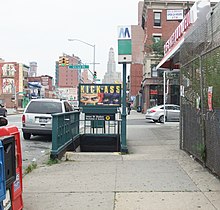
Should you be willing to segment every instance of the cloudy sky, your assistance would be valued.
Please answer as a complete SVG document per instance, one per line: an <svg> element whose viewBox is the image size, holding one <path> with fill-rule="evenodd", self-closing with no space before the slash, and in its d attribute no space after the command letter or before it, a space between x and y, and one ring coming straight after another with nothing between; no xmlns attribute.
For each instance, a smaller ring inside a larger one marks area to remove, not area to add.
<svg viewBox="0 0 220 210"><path fill-rule="evenodd" d="M113 46L115 53L115 58L117 62L117 27L120 25L137 25L138 21L138 4L139 0L113 0L109 1L101 0L36 0L5 0L0 3L0 26L1 31L0 36L0 57L6 61L13 61L29 65L29 62L34 61L38 62L38 75L47 74L54 77L55 67L55 62L63 52L70 55L73 54L81 58L83 63L93 63L93 47L87 45L76 41L68 41L69 38L81 40L95 46L96 52L96 60L97 64L96 67L98 78L102 78L107 69L107 65L109 49ZM117 71L121 70L121 65L117 65ZM92 64L90 68L92 69Z"/></svg>

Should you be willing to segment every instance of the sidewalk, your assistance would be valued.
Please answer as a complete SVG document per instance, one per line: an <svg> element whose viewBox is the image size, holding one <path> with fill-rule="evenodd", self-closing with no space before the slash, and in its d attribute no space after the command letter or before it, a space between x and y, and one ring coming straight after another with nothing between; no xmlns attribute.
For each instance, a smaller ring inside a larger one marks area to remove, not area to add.
<svg viewBox="0 0 220 210"><path fill-rule="evenodd" d="M211 174L187 154L183 151L179 150L179 142L178 142L179 130L178 123L154 124L149 123L145 125L127 125L127 139L129 155L121 155L117 153L67 153L61 163L52 166L44 165L36 169L24 177L23 182L24 191L23 196L25 210L48 210L52 209L79 210L187 210L193 210L197 209L206 210L213 210L220 209L220 181ZM132 111L127 119L139 120L143 120L145 115Z"/></svg>

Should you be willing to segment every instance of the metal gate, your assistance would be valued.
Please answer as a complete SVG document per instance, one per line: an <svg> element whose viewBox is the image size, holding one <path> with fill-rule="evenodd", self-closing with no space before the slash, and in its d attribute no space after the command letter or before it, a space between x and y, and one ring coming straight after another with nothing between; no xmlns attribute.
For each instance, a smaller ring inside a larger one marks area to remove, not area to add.
<svg viewBox="0 0 220 210"><path fill-rule="evenodd" d="M220 23L219 19L220 15L220 4L217 5L209 15L207 20L205 16L203 20L200 19L200 24L197 24L189 34L180 50L180 63L182 64L181 71L181 107L180 130L180 147L188 152L203 163L203 165L209 168L214 173L220 176L220 97Z"/></svg>

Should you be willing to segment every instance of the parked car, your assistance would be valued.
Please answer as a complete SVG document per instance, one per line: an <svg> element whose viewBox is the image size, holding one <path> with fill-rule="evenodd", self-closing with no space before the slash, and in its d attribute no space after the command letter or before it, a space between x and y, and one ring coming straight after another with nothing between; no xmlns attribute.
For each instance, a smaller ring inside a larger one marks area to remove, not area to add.
<svg viewBox="0 0 220 210"><path fill-rule="evenodd" d="M2 116L6 117L7 115L7 110L4 106L0 104L0 116Z"/></svg>
<svg viewBox="0 0 220 210"><path fill-rule="evenodd" d="M163 123L164 121L164 105L158 105L160 106L155 106L147 110L145 117L147 119L153 120L155 122L159 122ZM165 115L166 121L179 121L180 111L180 107L179 105L171 104L166 104L165 107L166 112Z"/></svg>
<svg viewBox="0 0 220 210"><path fill-rule="evenodd" d="M52 114L57 113L63 113L71 111L73 111L72 107L67 101L56 99L32 99L27 105L23 113L22 120L22 128L23 136L25 140L29 140L31 137L31 135L51 135L52 133Z"/></svg>

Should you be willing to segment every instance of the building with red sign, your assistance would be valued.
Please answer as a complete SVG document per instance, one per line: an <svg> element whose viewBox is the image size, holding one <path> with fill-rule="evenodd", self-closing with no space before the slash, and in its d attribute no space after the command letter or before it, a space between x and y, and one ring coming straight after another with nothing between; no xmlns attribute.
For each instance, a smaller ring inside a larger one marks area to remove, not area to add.
<svg viewBox="0 0 220 210"><path fill-rule="evenodd" d="M169 48L173 46L176 39L178 39L187 27L188 26L186 20L188 20L187 12L194 2L192 1L144 1L142 16L142 20L141 25L144 31L144 48L143 71L143 75L141 83L141 87L139 92L140 104L142 107L142 111L145 112L147 108L156 105L163 104L164 87L163 80L163 73L164 69L160 68L156 68L158 64L164 56L164 52L169 51ZM172 103L179 104L179 88L178 77L175 75L171 75L167 80L166 84L166 88L169 93L169 97L167 97L167 103ZM183 21L183 25L177 28L181 21ZM171 66L166 66L166 68L171 68ZM164 49L164 43L166 48ZM170 63L165 63L168 65Z"/></svg>

